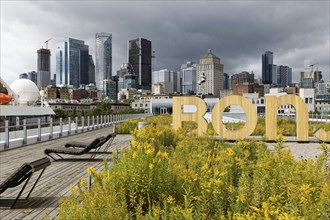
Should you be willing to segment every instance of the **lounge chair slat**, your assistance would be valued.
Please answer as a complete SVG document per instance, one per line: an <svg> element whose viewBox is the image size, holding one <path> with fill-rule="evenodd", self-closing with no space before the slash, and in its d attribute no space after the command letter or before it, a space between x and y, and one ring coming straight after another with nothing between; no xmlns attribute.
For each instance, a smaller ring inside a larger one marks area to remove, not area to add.
<svg viewBox="0 0 330 220"><path fill-rule="evenodd" d="M46 168L46 167L50 165L50 159L46 157L43 158L29 163L25 163L20 167L10 176L2 183L0 185L0 194L1 194L7 190L8 188L12 188L17 186L21 184L25 181L25 183L12 205L11 208L13 208L23 192L30 179L34 172L35 172L42 169L41 173L35 182L33 186L28 194L25 199L29 197L40 178ZM1 198L0 201L8 199L9 198Z"/></svg>
<svg viewBox="0 0 330 220"><path fill-rule="evenodd" d="M45 149L44 153L51 157L55 160L56 159L49 154L53 154L52 153L59 155L58 156L61 154L77 155L81 155L87 153L93 149L93 148L97 147L100 142L100 140L99 138L95 138L86 148L79 148L81 149L73 148L67 148L63 147L53 148L49 148Z"/></svg>

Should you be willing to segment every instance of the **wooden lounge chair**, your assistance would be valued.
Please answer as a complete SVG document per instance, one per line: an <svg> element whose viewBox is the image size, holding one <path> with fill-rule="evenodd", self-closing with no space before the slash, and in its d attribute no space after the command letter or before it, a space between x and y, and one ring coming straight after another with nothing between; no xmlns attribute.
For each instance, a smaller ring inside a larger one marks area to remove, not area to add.
<svg viewBox="0 0 330 220"><path fill-rule="evenodd" d="M11 206L11 208L13 208L19 199L28 183L34 172L36 172L40 170L42 170L38 177L27 196L26 195L25 200L27 200L35 187L46 168L48 166L51 164L50 159L46 157L43 158L29 163L25 163L3 182L0 186L0 194L1 194L7 190L8 188L12 188L17 186L21 184L25 181L25 183L20 191L18 195ZM4 202L4 200L13 200L13 198L1 198L0 201ZM1 207L3 207L2 204Z"/></svg>
<svg viewBox="0 0 330 220"><path fill-rule="evenodd" d="M97 145L95 149L96 152L100 152L101 149L104 144L107 143L102 152L107 152L113 141L116 136L116 134L115 133L111 133L104 138L103 136L99 138L101 139L101 141L98 147ZM85 148L90 144L88 144L84 142L74 141L72 141L65 144L65 147L70 148ZM102 140L103 138L103 142Z"/></svg>
<svg viewBox="0 0 330 220"><path fill-rule="evenodd" d="M68 159L63 157L62 158L61 154L74 155L81 155L85 154L89 152L93 149L97 148L101 146L102 142L104 143L105 138L95 138L90 144L84 148L68 148L64 147L50 148L45 149L44 153L55 160L55 161L58 160L51 155L49 154L55 154L62 159ZM96 152L92 152L92 154L90 158L91 159L95 158Z"/></svg>

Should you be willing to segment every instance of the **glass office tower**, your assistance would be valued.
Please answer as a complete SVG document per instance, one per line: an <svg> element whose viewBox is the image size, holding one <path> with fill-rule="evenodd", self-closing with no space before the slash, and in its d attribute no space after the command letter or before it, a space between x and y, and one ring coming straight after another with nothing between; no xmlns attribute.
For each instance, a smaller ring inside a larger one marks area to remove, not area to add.
<svg viewBox="0 0 330 220"><path fill-rule="evenodd" d="M134 72L137 77L136 82L136 88L141 89L146 89L150 90L151 88L152 64L152 44L149 40L141 38L136 38L138 39L130 40L128 43L128 62L132 65Z"/></svg>
<svg viewBox="0 0 330 220"><path fill-rule="evenodd" d="M85 45L84 41L79 40L71 38L63 38L59 40L58 45L56 57L56 85L62 85L71 86L78 89L81 85L89 85L89 49L88 45Z"/></svg>
<svg viewBox="0 0 330 220"><path fill-rule="evenodd" d="M112 77L112 34L101 32L103 33L96 33L95 38L95 65L96 69L95 74L95 79L96 85L98 89L99 90L103 91L103 81L107 79L111 79Z"/></svg>

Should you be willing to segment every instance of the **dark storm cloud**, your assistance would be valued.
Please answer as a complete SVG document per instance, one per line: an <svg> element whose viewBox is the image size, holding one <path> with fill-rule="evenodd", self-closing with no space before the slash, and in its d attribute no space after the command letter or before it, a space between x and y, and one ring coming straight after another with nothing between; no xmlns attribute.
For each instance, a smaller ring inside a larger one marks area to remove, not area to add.
<svg viewBox="0 0 330 220"><path fill-rule="evenodd" d="M194 2L184 1L179 2L171 1L146 1L142 2L132 1L89 2L85 1L78 1L66 2L62 1L48 2L33 1L26 3L26 7L18 7L12 3L6 2L6 7L12 11L0 19L14 19L26 27L30 27L39 32L45 40L50 36L54 38L50 45L53 52L53 70L55 70L55 62L56 38L67 36L85 40L90 46L90 51L94 56L94 36L96 32L108 32L113 34L113 71L118 70L120 64L127 61L127 40L142 37L152 40L155 52L155 69L165 68L179 70L181 64L189 60L197 62L206 53L209 48L220 57L227 73L232 74L242 71L253 71L257 74L261 75L261 55L264 49L274 51L274 63L288 65L294 68L294 79L297 80L298 72L304 69L303 63L305 59L319 63L319 69L329 75L329 1L323 1L280 1L276 2L270 1L208 1ZM30 48L33 53L37 48ZM9 31L18 31L13 28Z"/></svg>

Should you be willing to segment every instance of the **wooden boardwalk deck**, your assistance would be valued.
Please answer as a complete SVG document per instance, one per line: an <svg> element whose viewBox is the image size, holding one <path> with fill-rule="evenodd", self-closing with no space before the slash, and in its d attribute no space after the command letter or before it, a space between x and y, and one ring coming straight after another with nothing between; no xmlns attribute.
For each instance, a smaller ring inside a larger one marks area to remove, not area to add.
<svg viewBox="0 0 330 220"><path fill-rule="evenodd" d="M43 219L47 214L51 220L58 215L59 201L60 197L69 195L71 186L76 185L81 177L88 177L87 168L92 166L96 170L103 169L103 157L109 158L108 163L111 165L112 154L101 154L96 156L96 160L92 161L88 160L77 160L77 158L87 158L91 155L79 156L69 156L73 160L62 161L54 161L51 159L52 164L47 168L28 200L18 202L14 209L5 208L1 208L0 213L0 219L4 219L8 220L13 219ZM84 141L88 142L95 138L112 132L112 128L105 128L97 130L63 138L40 143L0 152L0 182L2 182L9 176L19 167L26 162L31 162L40 158L45 157L44 150L48 147L64 146L65 143L71 141ZM131 135L117 135L113 142L109 151L115 150L121 147L128 147L131 140ZM2 194L1 197L16 197L23 184L15 188L9 189ZM25 190L25 196L40 173L35 173L32 177ZM24 199L24 192L22 196Z"/></svg>

